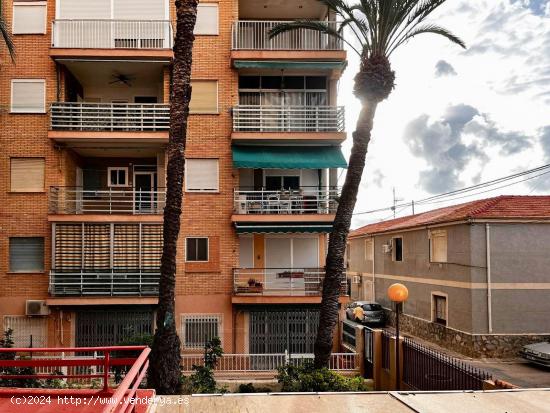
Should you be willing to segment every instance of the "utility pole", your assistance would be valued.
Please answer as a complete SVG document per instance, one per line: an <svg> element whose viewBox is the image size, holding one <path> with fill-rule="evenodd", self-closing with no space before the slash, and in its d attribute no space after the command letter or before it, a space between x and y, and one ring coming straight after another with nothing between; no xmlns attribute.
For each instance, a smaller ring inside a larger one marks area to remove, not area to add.
<svg viewBox="0 0 550 413"><path fill-rule="evenodd" d="M412 215L416 214L415 213L415 209L414 200L411 201L412 211Z"/></svg>
<svg viewBox="0 0 550 413"><path fill-rule="evenodd" d="M392 206L393 213L393 217L395 220L396 216L396 206L397 202L403 201L405 199L401 198L396 198L395 186L394 188L393 186L393 208Z"/></svg>

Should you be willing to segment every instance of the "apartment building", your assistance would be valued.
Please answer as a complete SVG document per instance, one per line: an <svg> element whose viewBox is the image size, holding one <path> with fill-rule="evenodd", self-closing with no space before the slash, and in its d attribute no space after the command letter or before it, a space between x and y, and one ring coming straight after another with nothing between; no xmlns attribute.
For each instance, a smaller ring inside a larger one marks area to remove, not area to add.
<svg viewBox="0 0 550 413"><path fill-rule="evenodd" d="M349 275L352 282L352 300L376 300L389 309L393 308L385 293L391 283L400 282L409 288L409 297L404 306L404 327L406 331L452 349L469 355L490 357L515 356L523 344L533 341L541 341L550 337L549 300L550 278L548 248L550 240L550 196L501 196L437 209L427 212L368 225L351 232L347 251Z"/></svg>
<svg viewBox="0 0 550 413"><path fill-rule="evenodd" d="M38 1L7 0L3 11L12 30L17 50L17 65L11 64L5 51L0 57L0 131L3 150L0 159L0 243L3 257L0 261L0 310L4 329L13 328L17 346L113 345L130 336L153 332L162 245L162 214L165 195L165 148L168 141L171 51L175 21L174 3L167 0L58 0ZM269 39L268 30L280 21L309 18L337 24L318 1L203 0L199 3L194 51L183 214L177 261L176 314L184 352L196 352L211 336L220 336L226 353L311 352L316 329L327 240L339 196L338 169L347 167L339 147L345 137L344 108L337 105L337 82L347 63L342 42L305 30Z"/></svg>

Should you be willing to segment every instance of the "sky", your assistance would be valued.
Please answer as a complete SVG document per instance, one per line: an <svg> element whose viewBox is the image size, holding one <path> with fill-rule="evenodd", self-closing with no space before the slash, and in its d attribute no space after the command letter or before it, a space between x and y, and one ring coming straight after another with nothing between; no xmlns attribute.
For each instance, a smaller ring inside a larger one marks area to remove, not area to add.
<svg viewBox="0 0 550 413"><path fill-rule="evenodd" d="M362 212L393 205L393 187L401 204L509 175L550 163L550 0L448 0L430 19L461 37L468 44L465 50L439 36L427 34L416 37L396 51L391 57L392 66L396 73L396 86L391 96L378 107L365 170L358 197L352 228L394 217L391 210L367 215ZM339 105L346 105L346 127L349 137L342 147L347 157L351 148L351 137L360 107L359 102L353 95L353 78L359 66L357 56L348 49L349 64L339 84ZM504 194L537 195L550 193L550 174L509 187L446 203L426 204L415 208L416 213L456 203ZM397 217L411 214L411 208L397 208Z"/></svg>

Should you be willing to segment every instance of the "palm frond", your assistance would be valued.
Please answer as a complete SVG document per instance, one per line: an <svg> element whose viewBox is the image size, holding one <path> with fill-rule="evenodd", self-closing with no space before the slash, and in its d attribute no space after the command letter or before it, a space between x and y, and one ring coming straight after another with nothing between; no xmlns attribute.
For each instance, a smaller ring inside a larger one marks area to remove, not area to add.
<svg viewBox="0 0 550 413"><path fill-rule="evenodd" d="M413 38L421 34L427 33L436 34L444 37L465 49L466 45L463 40L458 37L448 30L440 26L433 24L427 24L418 26L409 31L398 40L394 45L388 52L388 56L398 47Z"/></svg>
<svg viewBox="0 0 550 413"><path fill-rule="evenodd" d="M16 51L15 48L11 34L9 30L6 22L4 18L0 14L0 35L7 48L11 58L12 62L16 63L15 62Z"/></svg>

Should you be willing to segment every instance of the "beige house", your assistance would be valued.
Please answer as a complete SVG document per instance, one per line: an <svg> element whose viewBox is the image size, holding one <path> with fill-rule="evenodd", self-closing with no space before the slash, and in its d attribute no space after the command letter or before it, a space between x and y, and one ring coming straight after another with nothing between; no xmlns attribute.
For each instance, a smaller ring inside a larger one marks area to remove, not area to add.
<svg viewBox="0 0 550 413"><path fill-rule="evenodd" d="M548 249L550 238L550 196L501 196L448 207L366 226L351 232L347 252L348 277L352 285L351 299L377 300L387 308L392 308L385 291L394 282L404 283L409 288L409 299L404 305L405 329L417 335L472 355L498 356L515 354L523 342L540 340L550 334L550 269L550 255Z"/></svg>

